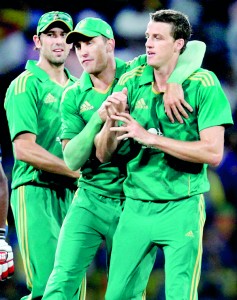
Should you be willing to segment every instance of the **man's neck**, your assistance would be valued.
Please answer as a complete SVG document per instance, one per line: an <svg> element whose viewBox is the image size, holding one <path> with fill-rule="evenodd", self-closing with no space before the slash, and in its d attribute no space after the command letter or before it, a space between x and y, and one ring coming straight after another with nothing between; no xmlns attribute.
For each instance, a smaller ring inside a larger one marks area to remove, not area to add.
<svg viewBox="0 0 237 300"><path fill-rule="evenodd" d="M155 73L157 72L154 72L154 89L158 92L165 92L166 90L166 88L168 76L164 77L159 76Z"/></svg>
<svg viewBox="0 0 237 300"><path fill-rule="evenodd" d="M167 85L167 81L169 78L174 69L176 64L171 64L166 66L165 66L155 69L154 67L154 88L159 92L165 92L166 90Z"/></svg>
<svg viewBox="0 0 237 300"><path fill-rule="evenodd" d="M98 76L90 74L91 79L93 83L94 88L98 89L103 91L107 89L112 85L114 78L115 72L111 73L111 72L108 74L98 75Z"/></svg>
<svg viewBox="0 0 237 300"><path fill-rule="evenodd" d="M49 76L51 80L61 85L65 85L68 79L68 78L64 70L64 64L58 66L51 64L47 62L47 63L40 61L39 62L37 65L46 72Z"/></svg>
<svg viewBox="0 0 237 300"><path fill-rule="evenodd" d="M113 59L107 66L103 71L97 74L90 74L91 79L93 84L96 89L104 91L105 90L109 88L112 84L114 80L116 72L116 63L114 59L113 57Z"/></svg>

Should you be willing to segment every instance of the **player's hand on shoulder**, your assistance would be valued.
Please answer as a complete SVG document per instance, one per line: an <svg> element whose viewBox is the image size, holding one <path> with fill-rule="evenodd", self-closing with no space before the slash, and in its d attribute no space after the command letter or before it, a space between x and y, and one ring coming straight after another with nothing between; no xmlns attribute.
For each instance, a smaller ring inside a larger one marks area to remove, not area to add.
<svg viewBox="0 0 237 300"><path fill-rule="evenodd" d="M164 94L163 98L165 111L168 117L173 124L176 118L176 120L180 123L184 123L183 118L188 118L188 114L187 111L192 112L193 110L191 106L185 101L183 92L182 85L175 83L169 83L168 82L166 91Z"/></svg>

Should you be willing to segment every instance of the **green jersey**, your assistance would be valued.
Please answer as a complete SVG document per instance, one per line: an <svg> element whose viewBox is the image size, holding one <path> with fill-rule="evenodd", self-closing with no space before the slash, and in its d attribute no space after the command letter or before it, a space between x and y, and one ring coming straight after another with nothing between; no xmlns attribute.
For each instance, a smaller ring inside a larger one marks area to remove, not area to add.
<svg viewBox="0 0 237 300"><path fill-rule="evenodd" d="M62 148L60 141L60 132L61 128L60 109L61 96L65 88L76 82L76 78L70 75L70 73L65 69L68 79L67 86L62 86L51 80L48 74L36 65L37 62L29 60L26 65L26 70L15 79L10 85L7 91L4 105L6 110L11 139L13 141L19 134L28 132L36 135L36 143L54 155L63 159ZM53 184L62 179L61 175L56 175L41 171L30 165L22 161L15 159L13 170L12 189L21 185L29 183L35 184L46 185Z"/></svg>
<svg viewBox="0 0 237 300"><path fill-rule="evenodd" d="M200 139L199 132L206 128L214 126L226 126L233 123L230 106L228 101L215 74L205 69L199 69L194 73L183 83L184 97L194 110L182 125L178 122L172 123L169 120L164 110L163 99L163 93L157 93L153 87L154 78L153 68L149 66L141 66L134 71L123 75L119 81L118 90L125 86L128 88L128 104L130 109L130 113L137 122L147 130L153 133L178 140L187 141L197 141ZM148 148L136 143L135 148L131 151L138 154L128 163L127 170L128 174L124 184L124 190L127 197L134 199L150 201L161 200L176 200L188 197L205 192L209 190L209 184L206 170L208 165L183 161L153 148Z"/></svg>
<svg viewBox="0 0 237 300"><path fill-rule="evenodd" d="M92 116L99 108L103 102L112 92L120 77L126 72L131 71L130 76L135 72L137 67L146 64L146 55L142 55L127 63L116 58L116 72L114 81L107 91L99 91L94 88L88 73L83 73L79 82L73 86L68 88L65 92L62 99L62 117L63 129L61 139L71 139L81 132L89 121ZM94 192L110 197L124 196L122 187L122 183L126 177L126 165L133 154L129 149L130 145L128 140L128 146L121 143L112 158L111 162L101 164L96 157L94 148L90 157L81 169L81 176L79 180L79 186L89 189ZM193 41L188 44L187 50L180 56L176 69L169 78L170 82L181 82L184 80L201 65L206 47L204 43L197 41ZM196 59L193 60L194 51Z"/></svg>
<svg viewBox="0 0 237 300"><path fill-rule="evenodd" d="M84 72L79 81L65 91L62 98L61 112L62 118L62 132L61 139L71 139L81 132L92 116L100 107L101 105L112 92L120 77L131 68L144 64L147 56L143 55L128 63L116 58L116 72L114 81L109 88L105 91L95 89L88 73ZM81 176L79 180L79 187L85 188L102 195L112 197L123 197L122 188L122 182L124 181L126 174L126 160L130 159L128 154L129 150L128 148L124 153L124 147L119 147L116 152L111 162L105 163L100 163L95 154L95 146L90 157L81 169Z"/></svg>

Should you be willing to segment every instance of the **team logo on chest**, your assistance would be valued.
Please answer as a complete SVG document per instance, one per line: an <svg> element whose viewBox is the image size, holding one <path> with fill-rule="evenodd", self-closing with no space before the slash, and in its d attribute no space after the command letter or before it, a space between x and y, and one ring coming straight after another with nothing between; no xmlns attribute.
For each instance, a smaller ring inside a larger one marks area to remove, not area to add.
<svg viewBox="0 0 237 300"><path fill-rule="evenodd" d="M57 99L50 93L49 93L44 100L44 103L50 103L57 102Z"/></svg>
<svg viewBox="0 0 237 300"><path fill-rule="evenodd" d="M142 98L138 100L135 105L135 109L148 109L148 106L143 98Z"/></svg>
<svg viewBox="0 0 237 300"><path fill-rule="evenodd" d="M93 107L88 101L86 101L81 105L80 109L80 113L82 113L82 112L94 109L94 105Z"/></svg>

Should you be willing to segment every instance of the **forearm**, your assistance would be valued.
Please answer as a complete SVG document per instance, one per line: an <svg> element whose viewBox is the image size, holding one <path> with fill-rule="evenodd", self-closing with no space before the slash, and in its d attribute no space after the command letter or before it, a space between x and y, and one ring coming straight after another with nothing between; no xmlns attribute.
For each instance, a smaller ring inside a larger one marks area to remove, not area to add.
<svg viewBox="0 0 237 300"><path fill-rule="evenodd" d="M220 150L219 145L215 145L207 140L191 141L186 141L176 140L169 138L161 136L154 135L150 134L150 140L148 143L150 147L156 148L170 155L182 160L195 163L205 163L214 166L218 165L221 159L223 153Z"/></svg>
<svg viewBox="0 0 237 300"><path fill-rule="evenodd" d="M76 174L69 169L66 165L63 159L61 159L56 156L52 154L42 147L36 143L33 143L27 140L18 140L14 142L14 151L17 159L22 161L35 167L35 168L49 172L74 178L76 178Z"/></svg>
<svg viewBox="0 0 237 300"><path fill-rule="evenodd" d="M126 125L122 127L112 127L111 131L119 132L122 134L116 138L120 140L127 138L132 138L139 143L151 148L154 148L182 160L195 163L205 163L213 166L217 166L220 163L223 156L224 146L224 139L225 127L220 125L208 127L199 131L199 140L193 141L187 141L177 140L167 137L151 133L140 125L129 113L121 113L115 116L112 116L113 120L122 121ZM185 131L186 127L179 128L179 130Z"/></svg>
<svg viewBox="0 0 237 300"><path fill-rule="evenodd" d="M8 190L7 180L6 178L0 181L0 228L5 228L6 224L7 215L8 211L8 201L9 197Z"/></svg>
<svg viewBox="0 0 237 300"><path fill-rule="evenodd" d="M5 228L6 224L7 217L9 204L9 195L8 184L8 180L6 176L2 166L0 162L0 228Z"/></svg>
<svg viewBox="0 0 237 300"><path fill-rule="evenodd" d="M176 66L174 70L170 76L167 82L172 84L172 82L181 84L196 70L201 67L201 66L206 49L206 45L204 42L198 41L191 41L187 43L187 46L184 52L180 55Z"/></svg>
<svg viewBox="0 0 237 300"><path fill-rule="evenodd" d="M108 117L105 123L100 132L96 135L94 143L95 143L96 151L96 155L99 160L101 163L108 162L110 159L113 153L117 147L119 142L116 138L118 133L110 131L111 127L115 126L115 121L114 121L109 118Z"/></svg>
<svg viewBox="0 0 237 300"><path fill-rule="evenodd" d="M94 139L96 135L100 130L103 123L103 122L96 111L90 120L81 132L66 144L64 151L64 159L67 166L72 170L77 170L83 166L84 164L89 158L91 154L94 144Z"/></svg>

